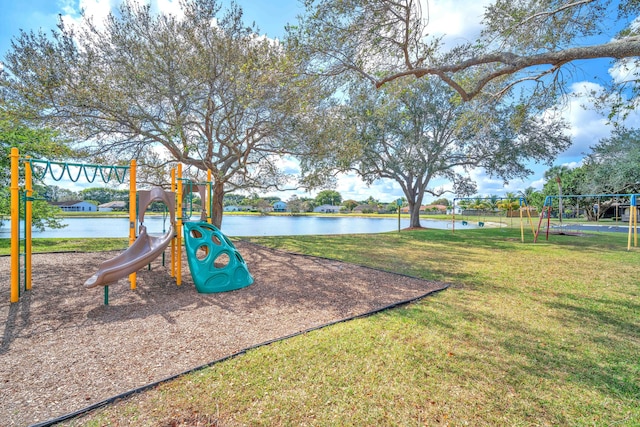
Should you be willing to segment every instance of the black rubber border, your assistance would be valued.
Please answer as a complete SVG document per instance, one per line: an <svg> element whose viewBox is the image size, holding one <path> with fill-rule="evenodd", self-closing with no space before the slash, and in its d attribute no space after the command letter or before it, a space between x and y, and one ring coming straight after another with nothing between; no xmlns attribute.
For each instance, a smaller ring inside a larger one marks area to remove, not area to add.
<svg viewBox="0 0 640 427"><path fill-rule="evenodd" d="M381 312L416 302L438 292L448 289L450 285L446 283L441 283L442 287L430 291L421 295L380 307L367 312L323 324L297 332L281 337L265 341L243 349L237 352L185 371L122 393L73 412L42 422L30 425L29 427L48 427L75 418L123 399L151 389L184 376L213 366L219 363L241 356L252 350L334 325L361 318L368 317ZM343 262L332 258L289 252L256 244L242 239L243 242L256 246L266 248L270 250L304 257ZM429 282L428 280L404 274L351 263L359 267Z"/></svg>

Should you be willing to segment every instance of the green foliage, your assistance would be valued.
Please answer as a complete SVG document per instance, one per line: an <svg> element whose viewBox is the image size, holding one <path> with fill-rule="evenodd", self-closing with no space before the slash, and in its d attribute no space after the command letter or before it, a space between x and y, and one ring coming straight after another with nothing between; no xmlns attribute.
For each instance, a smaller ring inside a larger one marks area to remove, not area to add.
<svg viewBox="0 0 640 427"><path fill-rule="evenodd" d="M347 199L349 200L346 200L342 203L345 208L349 211L352 211L353 209L359 205L360 204L356 201L352 199Z"/></svg>
<svg viewBox="0 0 640 427"><path fill-rule="evenodd" d="M47 228L60 228L64 227L59 216L61 212L60 208L49 204L46 200L43 200L37 192L34 192L32 206L32 227L41 231ZM10 221L10 192L8 188L0 188L0 228ZM20 217L24 219L24 204L21 200L19 207L20 207Z"/></svg>
<svg viewBox="0 0 640 427"><path fill-rule="evenodd" d="M29 127L22 121L18 119L16 111L12 110L8 103L0 103L0 226L10 218L10 193L9 188L11 176L10 159L10 152L13 147L18 148L22 160L27 156L38 158L54 159L71 155L71 151L64 140L60 139L57 132L46 129L37 129ZM57 228L61 226L56 216L60 210L40 200L35 200L33 204L32 218L34 228L43 229L44 227ZM40 187L34 182L34 197L42 197L42 192ZM22 184L24 177L24 168L21 163L19 180Z"/></svg>
<svg viewBox="0 0 640 427"><path fill-rule="evenodd" d="M431 203L435 205L440 205L449 206L451 205L451 201L449 199L445 198L438 198Z"/></svg>
<svg viewBox="0 0 640 427"><path fill-rule="evenodd" d="M60 215L62 212L59 207L51 205L46 201L41 199L38 199L36 194L36 200L33 201L32 206L32 226L36 229L42 231L46 228L62 228L66 226L61 221Z"/></svg>
<svg viewBox="0 0 640 427"><path fill-rule="evenodd" d="M224 195L224 206L236 205L240 205L245 198L245 196L240 194L228 193Z"/></svg>
<svg viewBox="0 0 640 427"><path fill-rule="evenodd" d="M602 140L592 147L592 152L586 157L584 169L585 173L583 187L593 194L602 193L640 193L640 130L635 130L616 129L610 137Z"/></svg>
<svg viewBox="0 0 640 427"><path fill-rule="evenodd" d="M322 190L316 195L315 199L316 205L322 205L326 204L339 206L342 202L342 197L338 191L332 190Z"/></svg>
<svg viewBox="0 0 640 427"><path fill-rule="evenodd" d="M9 185L10 175L10 156L11 148L15 147L19 150L21 158L28 156L35 158L44 158L52 160L71 155L71 151L67 146L65 141L59 137L58 133L47 129L39 129L30 127L18 118L16 112L11 110L8 104L0 103L0 185Z"/></svg>
<svg viewBox="0 0 640 427"><path fill-rule="evenodd" d="M526 176L531 172L525 165L527 161L549 162L570 143L564 132L564 123L534 116L529 110L515 109L510 105L493 103L460 103L455 91L435 79L394 81L377 91L371 91L367 84L355 83L350 87L348 116L353 142L359 148L351 153L354 170L368 183L383 178L394 180L401 186L409 206L411 227L419 227L419 208L426 193L439 197L445 190L430 187L432 180L440 178L452 181L458 195L475 191L475 186L464 172L472 168L483 167L492 175L506 179Z"/></svg>
<svg viewBox="0 0 640 427"><path fill-rule="evenodd" d="M242 9L233 3L225 12L217 1L186 0L180 4L184 16L154 14L150 6L127 0L99 26L86 17L81 25L73 28L62 21L52 35L24 31L14 42L4 61L7 77L2 82L4 93L27 115L82 142L86 154L110 164L135 158L161 172L148 178L154 181L165 173L166 158L181 162L195 170L211 170L213 175L213 222L219 226L222 220L223 197L226 192L244 189L277 189L295 183L299 171L280 169L279 162L284 155L303 156L312 164L317 151L327 150L320 140L300 142L300 134L321 123L317 117L323 117L322 105L328 96L313 78L302 77L295 58L280 45L268 39L257 37L256 29L242 23ZM309 181L319 184L323 175Z"/></svg>

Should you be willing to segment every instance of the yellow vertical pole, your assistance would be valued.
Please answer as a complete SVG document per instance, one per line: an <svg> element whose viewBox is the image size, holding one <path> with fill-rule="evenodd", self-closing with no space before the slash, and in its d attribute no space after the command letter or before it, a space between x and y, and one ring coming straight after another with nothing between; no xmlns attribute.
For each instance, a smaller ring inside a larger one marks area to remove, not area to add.
<svg viewBox="0 0 640 427"><path fill-rule="evenodd" d="M136 160L132 159L130 163L130 180L129 203L129 241L130 247L135 242L136 236L136 229L135 231L136 223ZM136 288L136 281L137 277L135 272L129 275L130 287L134 291Z"/></svg>
<svg viewBox="0 0 640 427"><path fill-rule="evenodd" d="M11 149L10 159L11 167L10 199L11 231L11 275L10 298L11 303L19 301L19 211L19 150L15 147Z"/></svg>
<svg viewBox="0 0 640 427"><path fill-rule="evenodd" d="M207 172L207 187L208 191L206 192L207 194L207 209L208 219L207 221L210 225L212 222L212 183L211 185L212 179L212 173L210 169L208 169Z"/></svg>
<svg viewBox="0 0 640 427"><path fill-rule="evenodd" d="M182 187L183 189L182 180L182 164L178 162L176 179L177 183L177 200L176 207L177 211L176 232L177 257L176 274L176 283L179 287L181 284L181 266L182 234L182 200L183 196Z"/></svg>
<svg viewBox="0 0 640 427"><path fill-rule="evenodd" d="M633 213L634 221L634 246L637 247L638 245L638 229L637 231L638 223L638 207L636 206L634 206L634 215Z"/></svg>
<svg viewBox="0 0 640 427"><path fill-rule="evenodd" d="M25 190L26 194L25 213L25 289L30 290L32 286L32 231L32 199L33 195L32 182L32 171L30 162L26 160L25 165ZM30 158L27 155L27 160Z"/></svg>
<svg viewBox="0 0 640 427"><path fill-rule="evenodd" d="M531 216L531 215L529 206L526 207L527 211L527 214L530 225L532 231L532 235L534 236L535 239L536 233L535 227Z"/></svg>
<svg viewBox="0 0 640 427"><path fill-rule="evenodd" d="M171 277L176 277L176 258L177 260L176 251L176 238L174 237L171 241L171 264L170 273ZM176 172L175 168L171 168L171 190L175 196L176 186ZM177 218L177 211L174 216Z"/></svg>
<svg viewBox="0 0 640 427"><path fill-rule="evenodd" d="M628 243L627 248L628 252L631 249L632 231L633 226L634 208L633 206L630 206L630 212L629 210L630 218L629 216L628 236Z"/></svg>
<svg viewBox="0 0 640 427"><path fill-rule="evenodd" d="M631 250L632 234L635 238L634 239L635 246L637 246L637 217L636 196L632 194L630 202L629 217L628 239L628 243L627 250Z"/></svg>

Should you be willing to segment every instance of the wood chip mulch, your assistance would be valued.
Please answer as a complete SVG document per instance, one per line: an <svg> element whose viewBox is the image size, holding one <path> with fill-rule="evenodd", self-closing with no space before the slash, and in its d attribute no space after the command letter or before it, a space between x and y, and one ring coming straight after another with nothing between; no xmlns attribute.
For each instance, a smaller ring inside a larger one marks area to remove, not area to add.
<svg viewBox="0 0 640 427"><path fill-rule="evenodd" d="M246 242L237 242L236 246L246 261L256 281L250 286L236 291L214 294L198 294L190 277L187 262L183 259L183 283L179 288L159 259L154 261L151 269L138 272L137 290L130 290L126 279L110 286L109 305L103 305L103 287L85 289L82 285L101 262L115 256L116 252L38 254L33 256L33 289L23 293L18 303L9 304L10 257L0 257L0 425L22 426L45 421L68 414L122 393L178 374L259 344L444 289L448 285L376 270L336 261L273 250Z"/></svg>

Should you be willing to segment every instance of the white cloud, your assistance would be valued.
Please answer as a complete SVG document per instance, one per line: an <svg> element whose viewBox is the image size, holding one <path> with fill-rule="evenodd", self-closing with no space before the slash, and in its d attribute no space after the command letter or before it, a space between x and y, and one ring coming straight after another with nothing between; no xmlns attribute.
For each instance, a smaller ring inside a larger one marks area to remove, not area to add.
<svg viewBox="0 0 640 427"><path fill-rule="evenodd" d="M629 82L633 82L637 81L640 77L640 70L638 67L637 58L625 58L615 62L611 68L609 68L608 73L612 78L613 82L617 84L621 84Z"/></svg>
<svg viewBox="0 0 640 427"><path fill-rule="evenodd" d="M456 39L463 39L469 41L477 39L480 33L482 27L480 23L483 17L485 11L485 7L492 1L484 0L423 0L421 2L424 19L428 19L427 31L433 35L445 35L444 41L453 43Z"/></svg>
<svg viewBox="0 0 640 427"><path fill-rule="evenodd" d="M84 10L85 15L93 20L93 22L98 28L102 28L102 26L109 13L117 9L124 0L79 0L77 7L72 0L62 0L60 6L64 14L63 19L65 23L73 26L81 24L80 12ZM150 4L152 12L157 13L170 14L179 17L183 17L184 15L178 0L136 0L135 2L141 5Z"/></svg>
<svg viewBox="0 0 640 427"><path fill-rule="evenodd" d="M340 174L338 177L338 184L336 189L341 195L343 200L352 199L358 201L367 200L370 196L382 202L390 202L404 195L398 184L391 180L385 179L380 179L376 181L369 186L353 173L349 174Z"/></svg>
<svg viewBox="0 0 640 427"><path fill-rule="evenodd" d="M180 6L180 2L177 0L157 0L152 2L152 6L155 3L156 10L164 14L170 14L180 18L184 16L184 14Z"/></svg>
<svg viewBox="0 0 640 427"><path fill-rule="evenodd" d="M561 112L562 117L567 121L570 127L570 135L572 139L572 146L559 156L559 161L578 161L590 152L590 147L596 144L599 140L609 137L614 126L608 122L608 118L595 107L592 97L603 93L605 88L594 82L576 82L570 87L569 100ZM640 126L640 116L637 112L633 111L620 123L632 128Z"/></svg>

